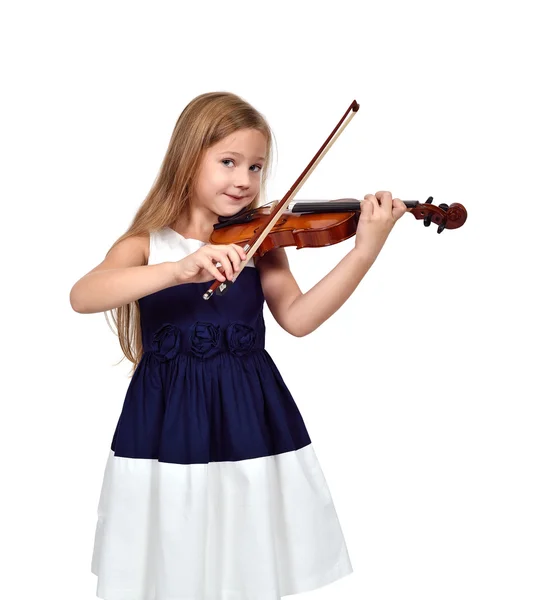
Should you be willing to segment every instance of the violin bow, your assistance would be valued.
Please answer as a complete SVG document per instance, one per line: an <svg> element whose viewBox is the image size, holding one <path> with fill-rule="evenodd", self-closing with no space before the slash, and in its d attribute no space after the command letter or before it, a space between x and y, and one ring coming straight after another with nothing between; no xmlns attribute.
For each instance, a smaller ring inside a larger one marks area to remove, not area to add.
<svg viewBox="0 0 544 600"><path fill-rule="evenodd" d="M247 258L241 262L240 269L232 281L221 282L216 279L202 297L207 301L215 292L219 296L224 295L235 281L259 247L286 209L292 197L296 194L319 163L349 123L361 106L354 100L339 122L318 151L298 178L283 198L278 202L266 221L255 233L252 239L243 248Z"/></svg>

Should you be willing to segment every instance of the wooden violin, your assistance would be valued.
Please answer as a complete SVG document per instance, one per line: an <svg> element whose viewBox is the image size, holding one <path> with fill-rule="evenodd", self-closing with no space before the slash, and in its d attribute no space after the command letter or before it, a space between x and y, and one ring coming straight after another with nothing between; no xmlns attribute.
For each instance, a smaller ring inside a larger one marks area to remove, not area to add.
<svg viewBox="0 0 544 600"><path fill-rule="evenodd" d="M360 200L344 198L332 201L302 201L296 202L284 212L254 253L259 257L271 250L294 245L298 249L308 247L316 248L332 245L343 241L355 235L360 214ZM245 210L231 217L220 217L210 238L210 243L227 244L235 243L242 246L247 244L269 219L273 207L264 206L251 210ZM410 212L427 227L433 222L438 225L437 233L441 233L445 229L453 229L461 227L466 222L467 212L463 205L459 203L432 205L433 197L429 197L424 203L414 200L403 201Z"/></svg>

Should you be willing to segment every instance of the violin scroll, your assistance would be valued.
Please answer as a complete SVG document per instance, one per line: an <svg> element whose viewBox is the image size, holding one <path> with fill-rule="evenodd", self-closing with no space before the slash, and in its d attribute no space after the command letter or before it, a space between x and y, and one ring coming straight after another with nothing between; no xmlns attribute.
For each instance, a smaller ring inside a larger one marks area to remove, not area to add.
<svg viewBox="0 0 544 600"><path fill-rule="evenodd" d="M408 200L406 203L414 217L419 220L423 219L423 223L425 227L429 227L432 221L438 225L437 233L441 233L445 229L455 229L460 227L466 222L467 216L467 212L464 206L459 203L453 203L450 205L442 203L437 206L432 204L434 198L430 196L424 203L415 202L411 207Z"/></svg>

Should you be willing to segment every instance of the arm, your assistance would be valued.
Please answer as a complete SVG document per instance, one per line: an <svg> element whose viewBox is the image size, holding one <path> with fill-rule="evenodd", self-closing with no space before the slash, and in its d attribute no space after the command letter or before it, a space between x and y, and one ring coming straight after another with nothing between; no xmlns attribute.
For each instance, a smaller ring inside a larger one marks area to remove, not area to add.
<svg viewBox="0 0 544 600"><path fill-rule="evenodd" d="M355 248L341 260L339 264L311 289L303 295L290 270L285 250L281 249L269 252L260 259L257 265L259 269L264 296L272 314L283 329L295 336L300 337L307 335L316 329L339 309L351 295L371 266L376 258Z"/></svg>
<svg viewBox="0 0 544 600"><path fill-rule="evenodd" d="M70 293L70 302L73 309L79 313L93 313L102 312L116 308L162 289L180 284L177 266L173 261L147 266L149 243L149 235L143 236L132 236L123 240L113 247L100 264L75 283Z"/></svg>
<svg viewBox="0 0 544 600"><path fill-rule="evenodd" d="M334 269L305 294L302 294L290 270L284 249L269 252L259 261L262 287L268 305L274 317L285 330L298 337L304 336L316 329L342 306L356 288L376 259L395 223L407 210L406 205L397 198L393 199L390 192L380 191L375 195L367 194L361 204L361 211L357 228L355 246L340 262Z"/></svg>

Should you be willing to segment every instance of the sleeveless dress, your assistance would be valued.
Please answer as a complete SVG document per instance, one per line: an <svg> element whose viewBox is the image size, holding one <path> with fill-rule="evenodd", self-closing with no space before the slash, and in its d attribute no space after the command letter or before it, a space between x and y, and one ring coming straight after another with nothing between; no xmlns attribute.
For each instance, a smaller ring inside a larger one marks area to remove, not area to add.
<svg viewBox="0 0 544 600"><path fill-rule="evenodd" d="M324 586L351 573L352 567L333 501L306 428L294 400L265 347L264 299L258 271L251 260L225 295L202 299L209 283L177 285L139 299L143 354L129 385L108 454L99 501L91 569L97 577L96 596L106 600L272 600ZM151 233L149 264L180 260L205 244L199 240L187 239L168 227Z"/></svg>

